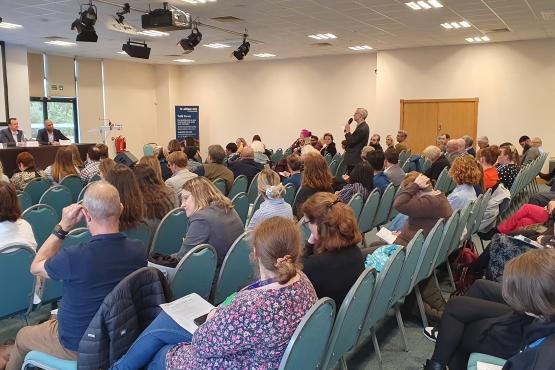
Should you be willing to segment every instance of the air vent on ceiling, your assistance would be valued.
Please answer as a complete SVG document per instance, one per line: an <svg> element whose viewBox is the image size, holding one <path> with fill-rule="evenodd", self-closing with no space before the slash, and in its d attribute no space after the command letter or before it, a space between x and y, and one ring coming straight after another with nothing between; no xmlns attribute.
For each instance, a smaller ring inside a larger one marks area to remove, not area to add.
<svg viewBox="0 0 555 370"><path fill-rule="evenodd" d="M221 16L219 17L210 18L213 20L226 23L229 23L240 22L244 20L233 16Z"/></svg>
<svg viewBox="0 0 555 370"><path fill-rule="evenodd" d="M311 44L311 46L316 47L327 47L334 46L331 43L323 42L319 43L315 43Z"/></svg>
<svg viewBox="0 0 555 370"><path fill-rule="evenodd" d="M547 21L555 21L555 10L551 10L549 11L542 11L541 14L542 18Z"/></svg>
<svg viewBox="0 0 555 370"><path fill-rule="evenodd" d="M509 32L511 31L507 28L495 28L497 29L492 29L484 31L488 34L491 33L500 33Z"/></svg>

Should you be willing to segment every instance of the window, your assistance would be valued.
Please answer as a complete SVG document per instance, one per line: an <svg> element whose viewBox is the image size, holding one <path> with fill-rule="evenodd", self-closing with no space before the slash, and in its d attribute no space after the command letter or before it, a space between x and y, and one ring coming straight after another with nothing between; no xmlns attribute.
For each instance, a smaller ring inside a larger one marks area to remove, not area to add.
<svg viewBox="0 0 555 370"><path fill-rule="evenodd" d="M53 121L55 128L59 130L74 143L78 143L78 133L76 108L76 99L72 98L51 98L47 99L43 98L31 98L31 120L32 136L36 137L38 130L44 128L44 120L49 119Z"/></svg>

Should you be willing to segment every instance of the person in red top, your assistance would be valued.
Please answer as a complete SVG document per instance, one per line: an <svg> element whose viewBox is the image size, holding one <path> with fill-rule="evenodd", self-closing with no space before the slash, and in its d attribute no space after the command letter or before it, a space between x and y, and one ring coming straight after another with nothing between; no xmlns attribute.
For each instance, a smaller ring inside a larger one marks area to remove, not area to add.
<svg viewBox="0 0 555 370"><path fill-rule="evenodd" d="M491 188L496 185L499 181L499 175L497 170L494 165L498 157L501 153L498 146L494 145L481 149L477 152L477 158L483 170L483 183L484 191Z"/></svg>

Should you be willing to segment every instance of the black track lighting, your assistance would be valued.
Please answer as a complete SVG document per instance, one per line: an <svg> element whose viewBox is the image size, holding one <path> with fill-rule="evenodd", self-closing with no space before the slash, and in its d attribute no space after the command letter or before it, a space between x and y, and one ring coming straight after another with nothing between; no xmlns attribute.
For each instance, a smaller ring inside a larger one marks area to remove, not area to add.
<svg viewBox="0 0 555 370"><path fill-rule="evenodd" d="M80 9L79 16L71 25L71 30L77 30L78 34L75 41L92 42L97 42L98 37L95 30L94 26L97 20L97 8L93 5L91 0L88 5L88 9L82 10L85 5L81 5Z"/></svg>
<svg viewBox="0 0 555 370"><path fill-rule="evenodd" d="M243 43L239 46L237 50L233 52L233 54L238 61L243 60L245 56L249 53L250 49L250 44L247 40L247 34L245 34L243 39Z"/></svg>
<svg viewBox="0 0 555 370"><path fill-rule="evenodd" d="M146 42L138 42L129 40L127 43L122 45L122 50L127 53L130 57L146 59L149 59L151 49L147 46Z"/></svg>
<svg viewBox="0 0 555 370"><path fill-rule="evenodd" d="M190 35L185 38L184 38L179 41L179 45L183 48L185 54L191 53L197 45L201 42L202 38L202 34L199 30L197 24L195 24L192 30Z"/></svg>
<svg viewBox="0 0 555 370"><path fill-rule="evenodd" d="M130 13L130 4L125 2L121 10L117 12L116 13L115 19L119 24L123 24L124 22L124 14L126 14Z"/></svg>

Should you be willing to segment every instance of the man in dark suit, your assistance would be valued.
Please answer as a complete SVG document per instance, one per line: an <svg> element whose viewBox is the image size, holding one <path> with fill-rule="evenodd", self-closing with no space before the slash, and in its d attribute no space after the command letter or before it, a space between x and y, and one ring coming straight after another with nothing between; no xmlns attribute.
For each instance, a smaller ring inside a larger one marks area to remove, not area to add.
<svg viewBox="0 0 555 370"><path fill-rule="evenodd" d="M19 123L17 118L9 118L8 123L8 127L4 129L0 130L0 143L13 144L26 141L26 139L22 130L19 130Z"/></svg>
<svg viewBox="0 0 555 370"><path fill-rule="evenodd" d="M44 121L44 129L39 129L37 136L37 140L42 144L51 144L60 140L70 140L66 136L62 134L60 130L54 128L53 123L51 120L48 119Z"/></svg>
<svg viewBox="0 0 555 370"><path fill-rule="evenodd" d="M354 114L354 120L356 123L356 129L351 133L351 127L349 123L346 124L344 129L347 145L344 157L345 165L346 163L348 174L353 169L355 165L361 161L361 152L363 147L367 145L369 137L369 127L365 120L369 112L364 108L357 108Z"/></svg>
<svg viewBox="0 0 555 370"><path fill-rule="evenodd" d="M241 175L245 175L247 178L249 186L253 179L265 166L255 161L254 158L254 150L250 147L244 147L241 153L241 159L236 161L228 163L228 167L233 173L235 178Z"/></svg>

